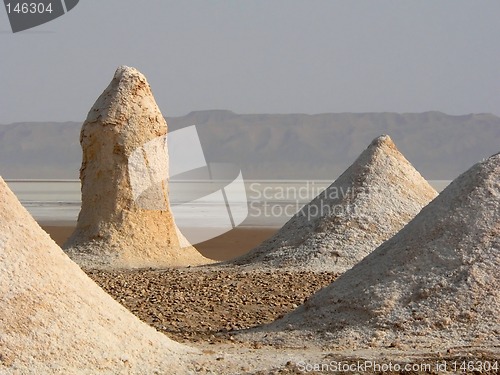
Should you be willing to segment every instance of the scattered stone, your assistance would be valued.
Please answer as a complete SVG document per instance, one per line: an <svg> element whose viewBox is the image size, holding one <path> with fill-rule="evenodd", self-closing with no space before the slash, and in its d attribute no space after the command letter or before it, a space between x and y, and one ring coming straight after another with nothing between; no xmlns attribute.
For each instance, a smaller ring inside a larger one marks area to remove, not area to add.
<svg viewBox="0 0 500 375"><path fill-rule="evenodd" d="M269 323L293 310L293 306L300 305L309 296L335 280L337 275L329 273L274 271L253 271L243 274L237 269L221 269L216 267L186 269L176 269L154 270L86 270L87 274L108 293L143 321L178 341L187 342L203 340L214 343L232 341L234 333L245 329ZM282 287L278 288L275 283L278 277ZM152 298L157 302L151 303Z"/></svg>

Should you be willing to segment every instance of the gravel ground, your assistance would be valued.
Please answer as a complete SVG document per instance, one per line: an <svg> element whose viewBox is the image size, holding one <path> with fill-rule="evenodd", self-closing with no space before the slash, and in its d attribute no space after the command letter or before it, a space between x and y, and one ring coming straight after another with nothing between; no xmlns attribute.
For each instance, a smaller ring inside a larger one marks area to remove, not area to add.
<svg viewBox="0 0 500 375"><path fill-rule="evenodd" d="M184 342L195 342L200 340L217 343L230 340L234 331L269 323L289 312L301 304L310 296L336 279L337 275L330 273L271 271L207 268L154 270L150 269L132 270L85 270L88 275L110 295L142 320L177 341Z"/></svg>

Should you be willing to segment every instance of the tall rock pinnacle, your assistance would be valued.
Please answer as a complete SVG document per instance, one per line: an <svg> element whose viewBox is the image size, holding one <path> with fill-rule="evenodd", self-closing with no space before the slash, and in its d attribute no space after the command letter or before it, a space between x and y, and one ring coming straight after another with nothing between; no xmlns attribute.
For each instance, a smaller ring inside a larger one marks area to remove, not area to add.
<svg viewBox="0 0 500 375"><path fill-rule="evenodd" d="M82 127L80 140L83 152L83 158L80 174L82 186L82 206L76 230L65 245L66 252L79 264L90 267L155 267L196 265L211 262L185 243L174 222L168 199L168 153L166 147L167 124L156 103L146 78L134 68L122 66L118 68L110 84L96 101Z"/></svg>

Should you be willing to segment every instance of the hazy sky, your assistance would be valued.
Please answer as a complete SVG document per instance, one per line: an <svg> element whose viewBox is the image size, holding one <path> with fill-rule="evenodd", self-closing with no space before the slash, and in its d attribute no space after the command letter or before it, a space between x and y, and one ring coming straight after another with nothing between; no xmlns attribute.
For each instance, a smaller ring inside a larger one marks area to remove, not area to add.
<svg viewBox="0 0 500 375"><path fill-rule="evenodd" d="M117 65L135 66L146 75L164 116L176 116L203 109L228 109L240 113L411 112L438 110L451 114L488 112L500 115L500 0L469 0L391 0L296 1L256 0L247 1L81 0L77 7L62 17L26 32L12 34L4 7L0 11L0 122L84 120L91 106L110 81Z"/></svg>

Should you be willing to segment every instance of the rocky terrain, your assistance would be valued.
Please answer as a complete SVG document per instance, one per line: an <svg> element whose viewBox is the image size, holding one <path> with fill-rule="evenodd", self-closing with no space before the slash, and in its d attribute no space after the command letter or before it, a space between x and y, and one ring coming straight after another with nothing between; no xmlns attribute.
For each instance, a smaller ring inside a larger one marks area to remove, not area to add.
<svg viewBox="0 0 500 375"><path fill-rule="evenodd" d="M81 172L83 202L77 229L68 243L68 255L41 229L0 177L0 374L231 374L375 373L379 374L500 373L500 256L500 153L478 163L454 180L439 196L399 152L389 136L377 137L346 172L326 190L325 202L320 195L304 209L318 208L316 215L297 215L271 239L238 261L213 264L183 240L168 208L168 156L165 141L167 127L144 76L133 68L121 67L89 113L81 134L83 157ZM366 361L390 367L359 369L359 364ZM319 208L341 208L344 214L324 214ZM218 111L217 120L223 122L232 114ZM257 141L274 137L258 133ZM334 363L347 365L347 369L334 369ZM229 131L227 145L234 145ZM491 128L492 140L498 130Z"/></svg>
<svg viewBox="0 0 500 375"><path fill-rule="evenodd" d="M246 271L238 268L222 269L215 267L159 270L86 270L87 274L112 297L145 322L178 341L183 342L194 342L202 340L210 342L222 342L230 340L235 331L269 323L298 307L310 296L336 279L336 275L332 273L319 273L300 271L295 272L277 271Z"/></svg>
<svg viewBox="0 0 500 375"><path fill-rule="evenodd" d="M382 348L363 350L327 350L311 346L300 340L291 345L285 341L276 342L272 345L258 340L241 341L238 336L249 328L271 323L310 298L311 294L336 279L336 275L325 273L228 269L213 266L187 269L114 271L86 270L87 274L107 292L145 322L178 341L198 347L209 357L214 358L211 362L197 367L200 373L254 374L259 375L304 374L306 364L319 364L328 365L332 363L355 366L361 361L373 361L380 364L391 364L398 366L423 366L432 365L431 370L413 371L373 371L369 369L360 373L373 374L444 374L436 369L436 365L446 363L450 374L451 367L458 364L480 361L493 364L499 360L494 348L475 349L471 348L446 348L436 351L422 351L409 349L397 343ZM498 374L499 370L491 369L487 371L475 371L475 373ZM309 369L308 374L336 373L333 371L316 371ZM359 371L343 371L344 374L359 374Z"/></svg>

